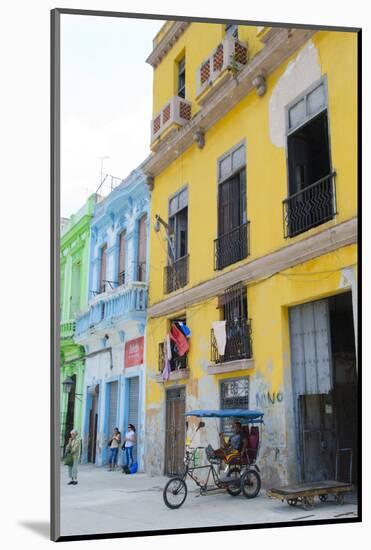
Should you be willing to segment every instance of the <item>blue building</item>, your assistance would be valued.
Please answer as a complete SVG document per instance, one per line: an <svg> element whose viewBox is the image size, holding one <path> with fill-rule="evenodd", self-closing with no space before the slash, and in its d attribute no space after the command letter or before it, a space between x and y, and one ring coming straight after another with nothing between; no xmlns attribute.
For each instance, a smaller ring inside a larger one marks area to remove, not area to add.
<svg viewBox="0 0 371 550"><path fill-rule="evenodd" d="M103 200L96 204L91 224L91 235L89 281L89 297L87 310L77 313L75 341L85 347L85 377L83 399L82 437L83 445L82 461L102 465L108 462L108 441L115 426L124 434L128 423L136 425L137 439L134 454L142 470L143 460L143 443L145 412L145 335L148 288L148 277L149 194L144 174L137 168Z"/></svg>

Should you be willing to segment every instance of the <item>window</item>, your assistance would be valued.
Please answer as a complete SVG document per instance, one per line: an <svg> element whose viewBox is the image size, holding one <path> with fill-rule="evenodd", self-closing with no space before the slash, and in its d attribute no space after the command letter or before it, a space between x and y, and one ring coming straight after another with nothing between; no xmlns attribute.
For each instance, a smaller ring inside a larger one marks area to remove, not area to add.
<svg viewBox="0 0 371 550"><path fill-rule="evenodd" d="M119 285L121 285L125 284L125 267L126 245L125 241L126 235L126 230L125 230L120 233L119 238L119 256L118 277L118 281Z"/></svg>
<svg viewBox="0 0 371 550"><path fill-rule="evenodd" d="M287 108L287 143L289 195L289 199L284 202L288 236L293 236L325 221L332 218L335 213L333 180L331 166L327 105L327 98L325 80L319 82Z"/></svg>
<svg viewBox="0 0 371 550"><path fill-rule="evenodd" d="M218 161L218 237L215 242L215 269L222 269L226 266L234 263L246 257L248 253L247 240L246 193L245 148L245 144L241 144L225 155Z"/></svg>
<svg viewBox="0 0 371 550"><path fill-rule="evenodd" d="M105 291L106 279L106 264L107 244L103 245L101 249L100 266L99 288L98 292L101 293Z"/></svg>
<svg viewBox="0 0 371 550"><path fill-rule="evenodd" d="M251 333L251 324L248 318L247 305L247 295L246 288L241 282L228 288L218 299L218 306L221 310L222 316L225 321L226 343L223 354L221 356L218 347L213 328L211 331L211 360L216 363L220 363L250 358L252 357Z"/></svg>
<svg viewBox="0 0 371 550"><path fill-rule="evenodd" d="M178 63L178 82L177 93L179 97L185 98L185 58L183 57Z"/></svg>
<svg viewBox="0 0 371 550"><path fill-rule="evenodd" d="M249 409L249 379L247 378L238 378L221 382L220 390L221 394L221 409ZM233 426L235 421L239 420L243 421L243 419L233 418L226 418L221 420L221 429L222 433L229 436L234 433Z"/></svg>
<svg viewBox="0 0 371 550"><path fill-rule="evenodd" d="M186 285L188 281L188 188L186 187L179 191L169 199L169 226L171 231L170 238L170 242L168 250L168 261L169 265L165 268L165 292L170 292Z"/></svg>
<svg viewBox="0 0 371 550"><path fill-rule="evenodd" d="M70 318L73 318L75 313L80 309L80 277L81 279L80 270L81 266L80 261L75 261L72 266L72 278L71 285L70 308Z"/></svg>
<svg viewBox="0 0 371 550"><path fill-rule="evenodd" d="M225 25L225 32L227 37L229 38L233 38L238 39L238 25L233 23L229 23Z"/></svg>
<svg viewBox="0 0 371 550"><path fill-rule="evenodd" d="M137 280L140 281L145 282L146 276L146 263L147 241L147 233L146 229L147 215L145 215L140 218L138 226L138 251L137 258L138 256L137 267Z"/></svg>

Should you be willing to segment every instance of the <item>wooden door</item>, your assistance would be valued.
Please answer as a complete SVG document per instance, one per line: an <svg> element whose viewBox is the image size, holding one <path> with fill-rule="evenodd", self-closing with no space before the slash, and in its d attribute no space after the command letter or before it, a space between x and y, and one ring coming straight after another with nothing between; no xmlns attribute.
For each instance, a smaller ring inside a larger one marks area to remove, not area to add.
<svg viewBox="0 0 371 550"><path fill-rule="evenodd" d="M175 388L167 391L166 396L166 430L165 453L165 475L174 475L181 474L184 469L185 432L185 388Z"/></svg>

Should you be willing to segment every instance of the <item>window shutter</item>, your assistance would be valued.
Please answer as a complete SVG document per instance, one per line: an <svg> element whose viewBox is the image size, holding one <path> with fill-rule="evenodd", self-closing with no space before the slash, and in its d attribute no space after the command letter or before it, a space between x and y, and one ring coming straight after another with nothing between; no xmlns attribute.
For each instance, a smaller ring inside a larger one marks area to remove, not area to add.
<svg viewBox="0 0 371 550"><path fill-rule="evenodd" d="M331 346L329 322L328 300L323 300L294 307L290 309L290 334L293 378L296 394L300 395L317 394L325 394L330 392L333 386L332 377Z"/></svg>

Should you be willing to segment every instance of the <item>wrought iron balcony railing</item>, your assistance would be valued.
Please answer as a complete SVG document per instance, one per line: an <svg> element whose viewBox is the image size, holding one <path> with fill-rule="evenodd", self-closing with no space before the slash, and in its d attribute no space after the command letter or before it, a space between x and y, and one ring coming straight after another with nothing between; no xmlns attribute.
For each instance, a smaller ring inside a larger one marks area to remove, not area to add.
<svg viewBox="0 0 371 550"><path fill-rule="evenodd" d="M76 326L76 322L73 320L68 320L70 321L62 322L60 325L60 334L61 338L69 338L73 336L75 331Z"/></svg>
<svg viewBox="0 0 371 550"><path fill-rule="evenodd" d="M138 281L145 282L146 278L146 262L139 262L137 263L136 276L136 280Z"/></svg>
<svg viewBox="0 0 371 550"><path fill-rule="evenodd" d="M125 273L126 273L124 269L123 271L120 272L118 276L118 285L120 286L125 284L126 280Z"/></svg>
<svg viewBox="0 0 371 550"><path fill-rule="evenodd" d="M218 363L222 363L235 360L252 358L251 319L240 318L232 321L228 320L226 322L226 345L224 355L220 355L217 344L213 328L211 330L211 361Z"/></svg>
<svg viewBox="0 0 371 550"><path fill-rule="evenodd" d="M249 226L249 222L244 224L221 236L214 240L214 247L215 257L214 270L220 270L229 265L230 265L247 257L249 253L249 241L248 236Z"/></svg>
<svg viewBox="0 0 371 550"><path fill-rule="evenodd" d="M172 358L170 361L170 365L171 371L188 368L188 352L185 355L177 357ZM159 372L162 373L164 369L165 363L164 344L162 341L159 345L159 349L158 366Z"/></svg>
<svg viewBox="0 0 371 550"><path fill-rule="evenodd" d="M166 294L174 291L187 285L188 281L188 274L189 254L174 261L172 265L165 266L164 271L164 293Z"/></svg>
<svg viewBox="0 0 371 550"><path fill-rule="evenodd" d="M285 238L295 236L331 219L337 214L336 205L336 196L335 181L336 171L332 173L300 191L291 195L283 201L283 211L284 233Z"/></svg>

